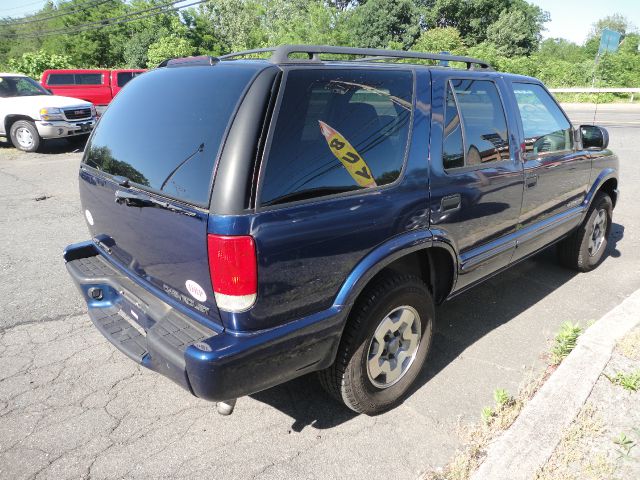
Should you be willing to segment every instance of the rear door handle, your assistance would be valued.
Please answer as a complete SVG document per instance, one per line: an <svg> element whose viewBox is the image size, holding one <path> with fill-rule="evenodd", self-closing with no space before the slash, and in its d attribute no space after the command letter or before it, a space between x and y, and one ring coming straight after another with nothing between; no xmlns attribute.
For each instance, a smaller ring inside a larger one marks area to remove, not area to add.
<svg viewBox="0 0 640 480"><path fill-rule="evenodd" d="M460 194L453 194L455 195L450 195L442 198L441 203L441 211L447 211L456 210L461 207L461 198Z"/></svg>
<svg viewBox="0 0 640 480"><path fill-rule="evenodd" d="M532 188L536 186L538 181L538 175L528 175L530 176L526 176L525 181L526 188Z"/></svg>

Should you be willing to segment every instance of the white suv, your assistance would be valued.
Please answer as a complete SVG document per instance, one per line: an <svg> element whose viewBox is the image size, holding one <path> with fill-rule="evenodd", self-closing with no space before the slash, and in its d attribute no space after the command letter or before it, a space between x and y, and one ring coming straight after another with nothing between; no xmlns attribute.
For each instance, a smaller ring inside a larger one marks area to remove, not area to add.
<svg viewBox="0 0 640 480"><path fill-rule="evenodd" d="M68 138L85 139L96 124L96 111L94 105L86 101L74 98L53 95L34 80L22 74L8 73L0 73L0 137L8 137L16 148L29 152L36 151L44 139L61 138Z"/></svg>

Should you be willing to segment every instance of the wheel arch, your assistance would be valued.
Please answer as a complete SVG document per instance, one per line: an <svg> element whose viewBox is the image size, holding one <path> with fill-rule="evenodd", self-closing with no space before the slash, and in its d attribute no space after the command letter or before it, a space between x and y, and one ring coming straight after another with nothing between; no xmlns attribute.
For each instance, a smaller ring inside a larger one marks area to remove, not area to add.
<svg viewBox="0 0 640 480"><path fill-rule="evenodd" d="M442 303L452 291L455 285L458 261L454 246L440 238L435 238L429 230L420 230L399 236L381 245L366 256L354 269L343 284L333 305L339 306L352 305L365 289L369 285L381 276L393 272L397 273L412 274L422 279L428 286L436 303Z"/></svg>
<svg viewBox="0 0 640 480"><path fill-rule="evenodd" d="M603 182L601 186L599 187L597 192L604 192L608 194L612 201L614 209L617 203L618 191L617 187L618 183L617 178L611 177Z"/></svg>
<svg viewBox="0 0 640 480"><path fill-rule="evenodd" d="M615 170L612 168L607 168L601 172L593 183L590 190L587 194L583 205L588 208L591 204L597 193L604 192L609 195L615 208L618 198L618 179Z"/></svg>
<svg viewBox="0 0 640 480"><path fill-rule="evenodd" d="M21 114L10 114L5 117L4 122L5 135L9 136L11 127L14 123L20 120L25 120L30 122L34 122L34 119L27 115Z"/></svg>

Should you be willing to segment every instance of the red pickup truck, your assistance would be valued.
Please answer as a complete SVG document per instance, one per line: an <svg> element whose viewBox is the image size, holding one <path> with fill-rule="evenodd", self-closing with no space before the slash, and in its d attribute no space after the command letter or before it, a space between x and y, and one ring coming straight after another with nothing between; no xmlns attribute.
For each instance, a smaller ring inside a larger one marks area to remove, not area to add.
<svg viewBox="0 0 640 480"><path fill-rule="evenodd" d="M54 94L86 100L94 104L99 114L106 109L106 107L124 85L134 77L146 71L142 69L120 69L116 70L98 69L59 69L57 70L45 70L42 75L41 84Z"/></svg>

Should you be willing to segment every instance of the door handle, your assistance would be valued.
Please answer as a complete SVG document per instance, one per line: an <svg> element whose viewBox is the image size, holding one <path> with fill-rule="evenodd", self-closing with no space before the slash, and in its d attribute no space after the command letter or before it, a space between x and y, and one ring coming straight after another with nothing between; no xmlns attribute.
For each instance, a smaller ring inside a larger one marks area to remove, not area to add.
<svg viewBox="0 0 640 480"><path fill-rule="evenodd" d="M530 175L526 176L525 181L526 188L532 188L536 186L538 181L538 175Z"/></svg>
<svg viewBox="0 0 640 480"><path fill-rule="evenodd" d="M442 198L441 203L441 211L450 211L459 209L461 206L461 198L460 194L453 194L455 195L450 195Z"/></svg>

